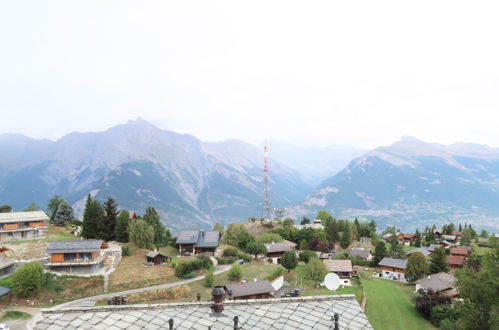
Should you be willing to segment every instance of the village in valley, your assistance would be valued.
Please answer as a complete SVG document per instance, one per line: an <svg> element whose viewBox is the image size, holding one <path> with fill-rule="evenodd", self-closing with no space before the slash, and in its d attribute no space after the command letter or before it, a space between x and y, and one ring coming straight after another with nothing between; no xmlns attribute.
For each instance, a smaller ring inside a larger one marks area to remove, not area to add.
<svg viewBox="0 0 499 330"><path fill-rule="evenodd" d="M49 201L46 213L33 204L26 211L15 212L7 205L1 206L0 221L0 322L13 329L271 329L454 329L464 313L481 317L470 321L476 324L462 329L492 329L494 312L475 309L477 303L498 301L493 293L485 291L478 297L473 293L483 287L497 288L498 234L477 231L466 223L422 228L414 233L403 233L395 227L381 229L372 221L334 219L327 211L320 211L314 219L303 218L297 221L289 218L260 219L252 218L244 223L215 224L211 229L190 228L171 235L155 208L149 206L144 214L129 210L119 210L118 203L111 198L102 203L88 195L82 221L75 219L72 207L58 195ZM334 274L333 289L325 282L327 274Z"/></svg>

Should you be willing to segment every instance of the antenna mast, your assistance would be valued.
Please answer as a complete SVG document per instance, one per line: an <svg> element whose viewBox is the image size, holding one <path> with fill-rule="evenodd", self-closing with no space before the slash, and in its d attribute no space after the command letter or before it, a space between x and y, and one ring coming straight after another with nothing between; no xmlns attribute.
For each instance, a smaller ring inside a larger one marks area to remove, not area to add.
<svg viewBox="0 0 499 330"><path fill-rule="evenodd" d="M262 217L265 219L271 220L271 210L269 197L268 180L268 153L267 142L265 139L264 152L264 169L263 167L264 175L264 189L263 208Z"/></svg>

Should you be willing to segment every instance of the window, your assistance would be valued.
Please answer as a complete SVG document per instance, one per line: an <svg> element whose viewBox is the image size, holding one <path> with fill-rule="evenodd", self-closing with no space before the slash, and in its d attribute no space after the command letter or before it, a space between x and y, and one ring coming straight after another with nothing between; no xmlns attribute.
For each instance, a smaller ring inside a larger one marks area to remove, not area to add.
<svg viewBox="0 0 499 330"><path fill-rule="evenodd" d="M80 253L80 259L89 260L87 259L92 259L92 257L91 253Z"/></svg>
<svg viewBox="0 0 499 330"><path fill-rule="evenodd" d="M65 253L64 256L64 260L67 261L74 260L76 257L74 253Z"/></svg>
<svg viewBox="0 0 499 330"><path fill-rule="evenodd" d="M0 224L0 230L3 230L3 224Z"/></svg>

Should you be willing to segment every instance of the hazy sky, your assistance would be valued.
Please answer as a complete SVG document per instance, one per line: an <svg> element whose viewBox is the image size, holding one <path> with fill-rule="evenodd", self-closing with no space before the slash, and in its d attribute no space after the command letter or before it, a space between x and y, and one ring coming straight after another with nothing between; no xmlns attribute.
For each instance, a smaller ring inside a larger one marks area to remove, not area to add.
<svg viewBox="0 0 499 330"><path fill-rule="evenodd" d="M499 8L498 1L392 1L212 1L15 1L2 1L0 8L0 132L19 132L31 136L55 139L71 131L101 130L140 116L161 128L190 133L208 142L232 137L255 143L267 137L302 145L337 144L371 147L390 143L405 135L412 135L428 141L445 143L467 141L499 146Z"/></svg>

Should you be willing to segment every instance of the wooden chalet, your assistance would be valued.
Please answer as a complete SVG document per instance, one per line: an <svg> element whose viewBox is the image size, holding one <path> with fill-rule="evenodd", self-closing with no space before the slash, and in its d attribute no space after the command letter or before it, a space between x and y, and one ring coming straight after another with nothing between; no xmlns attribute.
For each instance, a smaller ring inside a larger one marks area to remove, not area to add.
<svg viewBox="0 0 499 330"><path fill-rule="evenodd" d="M467 258L470 256L471 252L471 248L465 247L456 247L450 249L450 255L463 256L464 256Z"/></svg>
<svg viewBox="0 0 499 330"><path fill-rule="evenodd" d="M165 255L157 251L150 251L145 255L146 257L146 259L147 263L155 265L159 265L162 264L167 263L170 258L171 260L171 257Z"/></svg>
<svg viewBox="0 0 499 330"><path fill-rule="evenodd" d="M377 265L382 268L380 275L380 277L386 278L394 280L405 281L405 271L407 264L408 259L402 259L390 258L384 257Z"/></svg>
<svg viewBox="0 0 499 330"><path fill-rule="evenodd" d="M443 272L440 273L432 274L424 277L416 281L415 292L421 292L419 291L427 292L430 290L441 294L446 297L453 298L459 296L456 286L456 278L451 274Z"/></svg>
<svg viewBox="0 0 499 330"><path fill-rule="evenodd" d="M350 280L354 273L351 260L324 260L323 262L328 270L330 272L334 273L338 275L341 281L341 285L350 286L351 284Z"/></svg>
<svg viewBox="0 0 499 330"><path fill-rule="evenodd" d="M29 211L27 212L18 212L0 213L0 242L22 240L27 240L31 239L42 238L46 236L47 229L47 225L49 218L43 211Z"/></svg>
<svg viewBox="0 0 499 330"><path fill-rule="evenodd" d="M410 234L399 233L397 236L398 240L403 244L408 246L415 242L417 238L415 234Z"/></svg>
<svg viewBox="0 0 499 330"><path fill-rule="evenodd" d="M176 240L176 245L182 255L187 253L195 255L200 254L205 254L213 256L216 250L219 245L220 235L220 231L215 230L211 231L197 230L192 230L188 231L181 231L178 236Z"/></svg>
<svg viewBox="0 0 499 330"><path fill-rule="evenodd" d="M373 257L371 252L370 249L358 248L354 248L348 251L349 256L360 259L364 260L368 260L368 261L372 260Z"/></svg>
<svg viewBox="0 0 499 330"><path fill-rule="evenodd" d="M49 242L46 252L50 257L50 261L47 265L51 270L59 272L80 273L95 273L100 269L106 256L105 251L108 246L103 240L73 240L71 241L53 241Z"/></svg>
<svg viewBox="0 0 499 330"><path fill-rule="evenodd" d="M267 250L266 255L267 258L272 260L273 263L279 264L281 263L281 259L285 252L289 251L294 249L287 243L285 242L281 242L277 243L274 242L265 244L266 250Z"/></svg>
<svg viewBox="0 0 499 330"><path fill-rule="evenodd" d="M466 257L461 255L450 255L446 256L446 261L449 266L451 269L462 268L464 265L466 261Z"/></svg>

